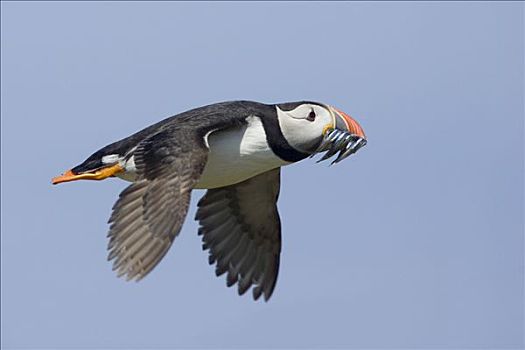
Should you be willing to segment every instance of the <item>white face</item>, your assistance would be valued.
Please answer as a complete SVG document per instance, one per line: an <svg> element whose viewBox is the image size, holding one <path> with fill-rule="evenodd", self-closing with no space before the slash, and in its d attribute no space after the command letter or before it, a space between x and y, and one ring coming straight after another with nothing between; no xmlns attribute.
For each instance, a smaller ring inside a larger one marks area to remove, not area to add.
<svg viewBox="0 0 525 350"><path fill-rule="evenodd" d="M285 138L291 146L299 151L306 153L313 153L320 143L323 137L323 133L328 127L333 127L334 123L333 117L330 111L325 107L318 105L305 103L292 110L284 111L277 106L277 112L280 127Z"/></svg>

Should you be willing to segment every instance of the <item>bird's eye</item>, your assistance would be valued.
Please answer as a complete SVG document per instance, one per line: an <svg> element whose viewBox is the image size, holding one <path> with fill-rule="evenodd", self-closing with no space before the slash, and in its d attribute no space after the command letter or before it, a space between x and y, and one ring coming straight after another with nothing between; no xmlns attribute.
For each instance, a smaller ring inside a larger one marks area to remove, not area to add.
<svg viewBox="0 0 525 350"><path fill-rule="evenodd" d="M315 122L316 115L314 111L312 110L309 114L306 119L309 121L313 122L314 120Z"/></svg>

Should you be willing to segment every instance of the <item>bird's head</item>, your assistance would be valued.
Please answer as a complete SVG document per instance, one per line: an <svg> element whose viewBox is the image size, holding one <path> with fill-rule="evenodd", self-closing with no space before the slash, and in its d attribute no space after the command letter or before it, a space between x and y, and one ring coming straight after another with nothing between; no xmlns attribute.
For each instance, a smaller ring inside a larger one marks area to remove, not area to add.
<svg viewBox="0 0 525 350"><path fill-rule="evenodd" d="M328 151L321 160L325 160L339 152L338 156L334 162L338 162L352 154L368 143L364 132L360 125L351 117L345 113L333 107L319 103L313 102L299 102L297 103L288 103L276 105L279 122L283 135L291 146L301 152L314 155L320 152Z"/></svg>

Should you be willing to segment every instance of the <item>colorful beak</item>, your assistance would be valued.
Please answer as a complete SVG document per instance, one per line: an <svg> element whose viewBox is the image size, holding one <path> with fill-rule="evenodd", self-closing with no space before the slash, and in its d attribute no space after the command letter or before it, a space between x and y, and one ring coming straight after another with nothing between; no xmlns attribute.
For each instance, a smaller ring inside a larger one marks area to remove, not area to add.
<svg viewBox="0 0 525 350"><path fill-rule="evenodd" d="M121 172L125 170L118 164L113 165L95 170L92 172L87 172L79 174L75 174L72 170L68 170L63 174L52 179L52 184L56 184L73 181L80 180L102 180Z"/></svg>
<svg viewBox="0 0 525 350"><path fill-rule="evenodd" d="M334 116L335 122L335 129L346 131L361 138L366 140L366 136L363 130L359 124L351 117L345 113L331 106L329 107L332 112Z"/></svg>
<svg viewBox="0 0 525 350"><path fill-rule="evenodd" d="M322 152L326 152L318 162L325 160L340 152L332 164L337 163L353 154L363 147L367 144L366 136L362 128L355 120L345 113L328 105L328 107L333 117L333 122L325 127L323 131L323 139L317 149L312 155Z"/></svg>

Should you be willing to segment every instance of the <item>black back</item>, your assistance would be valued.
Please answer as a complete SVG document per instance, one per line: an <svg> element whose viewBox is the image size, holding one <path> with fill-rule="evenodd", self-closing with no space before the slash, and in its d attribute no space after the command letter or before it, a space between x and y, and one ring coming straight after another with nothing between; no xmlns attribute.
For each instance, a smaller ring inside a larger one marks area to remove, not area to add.
<svg viewBox="0 0 525 350"><path fill-rule="evenodd" d="M275 105L271 105L250 101L228 101L196 108L167 118L125 138L108 145L94 153L81 164L73 168L72 172L76 174L93 170L105 166L101 160L104 155L117 154L121 156L128 155L141 141L158 133L167 128L184 128L191 132L196 132L196 136L202 137L211 130L228 128L245 124L247 116L257 116L261 119L266 132L269 145L274 153L284 160L294 162L306 158L308 154L300 152L291 147L285 139L279 126ZM298 102L278 104L279 108L283 110L291 110L306 102ZM316 104L315 102L307 102Z"/></svg>

